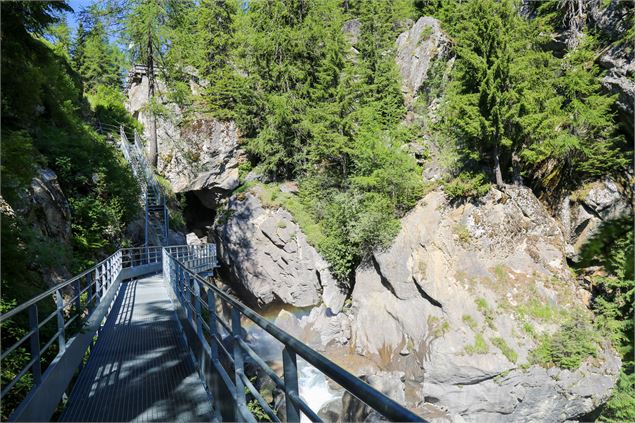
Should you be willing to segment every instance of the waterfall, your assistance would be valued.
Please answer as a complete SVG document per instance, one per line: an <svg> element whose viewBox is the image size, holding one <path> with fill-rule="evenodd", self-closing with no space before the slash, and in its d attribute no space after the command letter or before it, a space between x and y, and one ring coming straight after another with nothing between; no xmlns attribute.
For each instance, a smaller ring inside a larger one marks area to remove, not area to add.
<svg viewBox="0 0 635 423"><path fill-rule="evenodd" d="M299 358L297 363L298 365L298 379L300 395L301 397L313 411L317 413L324 405L333 399L340 397L342 394L330 389L327 379L321 372L304 360ZM306 423L311 422L303 413L301 416L301 422Z"/></svg>

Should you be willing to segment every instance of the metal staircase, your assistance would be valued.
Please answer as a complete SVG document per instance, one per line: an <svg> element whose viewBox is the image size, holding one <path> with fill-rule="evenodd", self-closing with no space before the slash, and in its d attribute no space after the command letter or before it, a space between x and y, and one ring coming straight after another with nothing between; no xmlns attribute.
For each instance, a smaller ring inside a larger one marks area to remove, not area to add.
<svg viewBox="0 0 635 423"><path fill-rule="evenodd" d="M144 154L139 135L135 129L134 134L134 143L130 143L123 127L120 127L120 148L125 158L131 166L134 175L142 191L141 203L145 211L145 225L144 246L159 246L168 244L169 222L169 218L168 209L161 188L156 179L152 168L148 163Z"/></svg>

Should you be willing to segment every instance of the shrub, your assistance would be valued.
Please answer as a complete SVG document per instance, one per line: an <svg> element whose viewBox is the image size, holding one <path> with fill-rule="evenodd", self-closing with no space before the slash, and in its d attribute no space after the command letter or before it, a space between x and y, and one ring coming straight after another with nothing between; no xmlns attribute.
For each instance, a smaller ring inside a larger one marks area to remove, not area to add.
<svg viewBox="0 0 635 423"><path fill-rule="evenodd" d="M489 191L491 184L487 182L487 178L485 174L481 173L461 172L457 177L445 183L444 186L445 191L450 198L455 199L460 199L479 198L485 195Z"/></svg>
<svg viewBox="0 0 635 423"><path fill-rule="evenodd" d="M510 362L515 363L517 362L518 356L516 352L509 346L503 338L499 337L495 337L490 339L493 345L497 347Z"/></svg>
<svg viewBox="0 0 635 423"><path fill-rule="evenodd" d="M488 353L489 349L488 345L481 333L477 333L475 336L475 341L473 345L469 345L465 348L465 352L471 355L474 354L484 354Z"/></svg>
<svg viewBox="0 0 635 423"><path fill-rule="evenodd" d="M477 324L474 318L470 315L463 315L463 317L462 318L464 323L473 330L476 330L477 326Z"/></svg>
<svg viewBox="0 0 635 423"><path fill-rule="evenodd" d="M572 370L578 368L583 360L589 357L596 357L598 350L598 335L589 321L588 317L581 312L577 312L570 316L569 320L565 322L561 328L552 335L544 335L541 339L539 344L531 353L531 361L544 367L553 366Z"/></svg>
<svg viewBox="0 0 635 423"><path fill-rule="evenodd" d="M494 322L494 315L493 311L489 306L487 302L484 298L477 298L475 301L478 311L481 312L484 317L486 322L490 328L495 329Z"/></svg>

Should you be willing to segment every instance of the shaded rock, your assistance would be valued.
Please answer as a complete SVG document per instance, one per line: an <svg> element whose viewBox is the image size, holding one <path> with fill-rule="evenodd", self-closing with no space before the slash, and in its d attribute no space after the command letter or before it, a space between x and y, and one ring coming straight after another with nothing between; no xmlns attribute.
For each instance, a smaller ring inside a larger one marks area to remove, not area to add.
<svg viewBox="0 0 635 423"><path fill-rule="evenodd" d="M207 242L207 238L206 237L202 238L200 238L194 233L190 233L186 234L185 239L187 245L201 245L206 243Z"/></svg>
<svg viewBox="0 0 635 423"><path fill-rule="evenodd" d="M36 230L46 237L53 238L65 243L70 242L71 232L71 216L69 204L61 189L57 180L57 176L51 169L39 169L37 176L33 178L28 194L28 204L25 211Z"/></svg>
<svg viewBox="0 0 635 423"><path fill-rule="evenodd" d="M312 306L324 302L334 314L340 312L347 292L338 286L325 261L307 241L306 237L287 211L282 209L269 209L262 206L255 191L230 198L227 209L222 212L215 230L220 259L232 281L238 286L242 287L260 305L270 304L278 301L298 307Z"/></svg>
<svg viewBox="0 0 635 423"><path fill-rule="evenodd" d="M356 19L352 19L344 23L342 30L345 35L352 46L358 43L361 31L362 24L360 20Z"/></svg>
<svg viewBox="0 0 635 423"><path fill-rule="evenodd" d="M557 213L567 244L567 253L570 258L576 259L582 247L597 231L603 222L615 219L633 213L632 204L627 191L622 186L611 180L607 180L594 182L582 188L563 199Z"/></svg>

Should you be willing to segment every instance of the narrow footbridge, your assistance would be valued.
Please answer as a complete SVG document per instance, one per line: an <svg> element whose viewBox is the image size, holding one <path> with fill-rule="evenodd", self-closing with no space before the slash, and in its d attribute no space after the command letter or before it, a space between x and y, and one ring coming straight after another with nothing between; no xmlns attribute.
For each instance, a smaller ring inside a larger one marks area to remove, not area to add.
<svg viewBox="0 0 635 423"><path fill-rule="evenodd" d="M333 381L391 421L422 421L419 417L288 334L216 286L212 277L217 262L215 245L208 244L195 246L142 247L122 249L83 273L2 314L0 320L4 332L24 325L25 329L9 343L3 342L0 363L3 367L1 401L10 421L257 421L266 418L275 421L322 421L299 395L297 357L301 357ZM275 372L258 354L245 329L246 324L257 325L281 345L282 371ZM272 404L264 399L253 383L254 368L271 379L285 405L274 411ZM8 377L7 368L16 369Z"/></svg>

